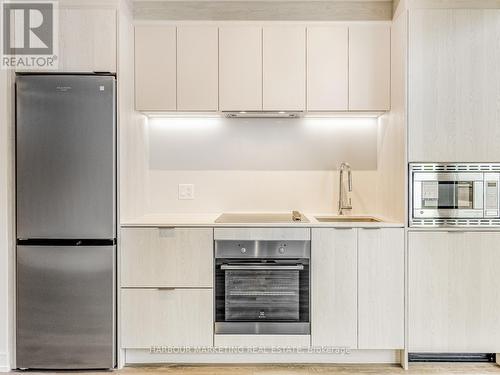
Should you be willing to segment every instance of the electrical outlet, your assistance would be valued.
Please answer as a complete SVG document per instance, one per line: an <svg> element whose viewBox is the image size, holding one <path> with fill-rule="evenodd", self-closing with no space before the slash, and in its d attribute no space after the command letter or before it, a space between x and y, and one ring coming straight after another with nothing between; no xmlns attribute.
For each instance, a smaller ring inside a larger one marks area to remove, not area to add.
<svg viewBox="0 0 500 375"><path fill-rule="evenodd" d="M178 199L181 200L190 200L194 199L194 185L192 184L179 184L178 187Z"/></svg>

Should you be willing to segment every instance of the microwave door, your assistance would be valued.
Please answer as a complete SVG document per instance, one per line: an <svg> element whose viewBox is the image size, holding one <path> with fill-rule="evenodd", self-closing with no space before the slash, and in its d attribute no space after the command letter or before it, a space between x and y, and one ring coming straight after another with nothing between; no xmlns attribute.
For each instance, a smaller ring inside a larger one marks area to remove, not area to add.
<svg viewBox="0 0 500 375"><path fill-rule="evenodd" d="M415 218L472 218L481 217L483 213L483 181L478 181L424 180L424 181L414 181L413 202L413 214Z"/></svg>

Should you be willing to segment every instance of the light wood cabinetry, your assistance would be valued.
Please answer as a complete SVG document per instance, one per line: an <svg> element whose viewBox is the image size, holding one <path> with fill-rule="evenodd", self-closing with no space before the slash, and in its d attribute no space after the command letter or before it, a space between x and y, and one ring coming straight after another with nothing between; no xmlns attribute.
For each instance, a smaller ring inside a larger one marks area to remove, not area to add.
<svg viewBox="0 0 500 375"><path fill-rule="evenodd" d="M408 298L409 310L408 327L409 325L408 350L415 352L500 352L500 288L500 272L500 233L488 232L410 232L408 236L409 248L409 294Z"/></svg>
<svg viewBox="0 0 500 375"><path fill-rule="evenodd" d="M382 111L390 109L390 37L391 30L390 25L384 24L361 24L349 26L349 110L354 111L363 111L367 110L378 111Z"/></svg>
<svg viewBox="0 0 500 375"><path fill-rule="evenodd" d="M306 31L304 26L264 26L263 31L263 110L305 110L306 96Z"/></svg>
<svg viewBox="0 0 500 375"><path fill-rule="evenodd" d="M313 346L343 346L355 349L404 349L404 230L400 228L355 229L351 228L318 228L312 230L311 272L312 276L312 313L311 317L312 331L311 338Z"/></svg>
<svg viewBox="0 0 500 375"><path fill-rule="evenodd" d="M307 111L348 111L348 26L311 26L307 28Z"/></svg>
<svg viewBox="0 0 500 375"><path fill-rule="evenodd" d="M213 228L122 228L121 233L121 287L191 287L196 288L213 286Z"/></svg>
<svg viewBox="0 0 500 375"><path fill-rule="evenodd" d="M199 23L187 25L136 25L135 30L135 77L136 109L140 111L306 111L384 111L390 108L390 24L378 23L309 25L286 24L246 25L223 24L219 26Z"/></svg>
<svg viewBox="0 0 500 375"><path fill-rule="evenodd" d="M116 72L117 38L117 15L115 9L91 9L65 8L61 7L59 10L59 37L58 70L66 72L92 72L96 71L107 72Z"/></svg>
<svg viewBox="0 0 500 375"><path fill-rule="evenodd" d="M171 290L153 289L121 289L121 344L123 348L148 349L154 346L178 347L193 346L209 347L213 346L213 289L175 289ZM194 275L186 275L187 278Z"/></svg>
<svg viewBox="0 0 500 375"><path fill-rule="evenodd" d="M218 107L218 30L217 26L179 26L177 30L177 109L180 111L217 111Z"/></svg>
<svg viewBox="0 0 500 375"><path fill-rule="evenodd" d="M358 324L359 329L358 340L358 349L404 349L404 230L397 228L371 229L360 228L358 236Z"/></svg>
<svg viewBox="0 0 500 375"><path fill-rule="evenodd" d="M408 110L409 142L409 161L422 162L490 162L500 160L500 125L500 70L497 65L500 60L500 9L418 9L410 12L409 39L409 106Z"/></svg>
<svg viewBox="0 0 500 375"><path fill-rule="evenodd" d="M176 92L176 27L163 25L154 26L150 25L135 26L135 106L137 110L146 111L173 111L177 109Z"/></svg>
<svg viewBox="0 0 500 375"><path fill-rule="evenodd" d="M312 346L333 346L357 348L357 229L344 229L322 228L312 230L311 269L312 279L311 292L312 306L311 322L312 328Z"/></svg>
<svg viewBox="0 0 500 375"><path fill-rule="evenodd" d="M222 111L241 111L246 110L257 111L262 109L262 28L258 26L220 26L219 31L219 108Z"/></svg>

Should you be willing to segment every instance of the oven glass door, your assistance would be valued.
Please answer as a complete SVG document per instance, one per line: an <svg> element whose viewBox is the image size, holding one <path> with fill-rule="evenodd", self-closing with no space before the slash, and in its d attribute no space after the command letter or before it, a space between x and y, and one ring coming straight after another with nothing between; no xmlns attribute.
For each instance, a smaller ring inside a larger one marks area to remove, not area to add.
<svg viewBox="0 0 500 375"><path fill-rule="evenodd" d="M299 283L299 273L303 266L284 266L238 265L230 265L225 271L225 321L299 321L300 308Z"/></svg>
<svg viewBox="0 0 500 375"><path fill-rule="evenodd" d="M261 262L255 260L249 261L234 259L218 259L216 267L216 322L287 322L291 323L298 322L309 322L309 262L303 259L290 260L268 260Z"/></svg>

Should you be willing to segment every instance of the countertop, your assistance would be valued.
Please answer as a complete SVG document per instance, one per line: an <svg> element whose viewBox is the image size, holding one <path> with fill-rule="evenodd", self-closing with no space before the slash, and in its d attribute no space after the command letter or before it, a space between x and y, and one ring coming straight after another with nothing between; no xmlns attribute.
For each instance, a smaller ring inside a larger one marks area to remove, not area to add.
<svg viewBox="0 0 500 375"><path fill-rule="evenodd" d="M338 216L332 213L302 213L310 222L271 223L216 223L215 221L222 213L216 213L214 214L195 214L149 215L131 219L125 219L121 221L121 227L295 227L299 228L334 227L381 228L403 228L405 223L392 221L384 218L379 215L361 215L364 217L373 217L383 221L379 222L320 222L315 219L315 216L321 217L328 216Z"/></svg>

